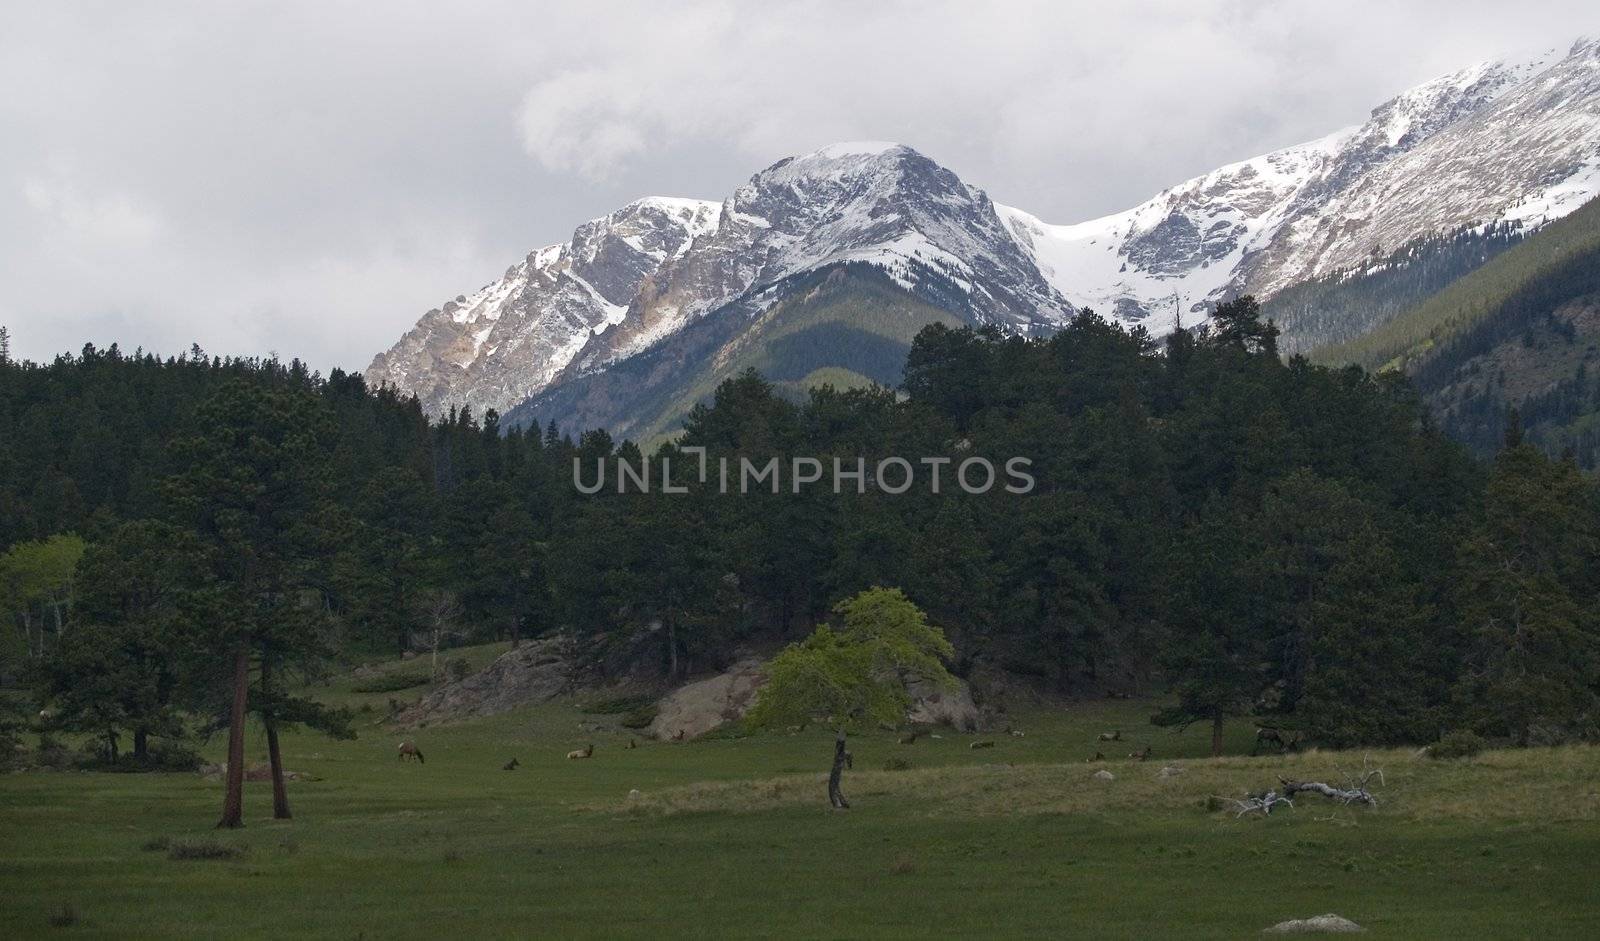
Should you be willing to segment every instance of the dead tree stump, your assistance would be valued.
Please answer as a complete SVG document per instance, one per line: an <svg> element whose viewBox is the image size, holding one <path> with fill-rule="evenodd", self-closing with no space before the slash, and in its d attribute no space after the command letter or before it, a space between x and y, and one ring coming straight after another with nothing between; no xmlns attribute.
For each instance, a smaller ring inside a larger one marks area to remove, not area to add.
<svg viewBox="0 0 1600 941"><path fill-rule="evenodd" d="M848 809L849 805L842 793L840 788L842 772L846 767L853 767L853 760L850 752L846 750L846 736L841 732L836 739L835 754L829 778L828 790L830 803L834 809Z"/></svg>

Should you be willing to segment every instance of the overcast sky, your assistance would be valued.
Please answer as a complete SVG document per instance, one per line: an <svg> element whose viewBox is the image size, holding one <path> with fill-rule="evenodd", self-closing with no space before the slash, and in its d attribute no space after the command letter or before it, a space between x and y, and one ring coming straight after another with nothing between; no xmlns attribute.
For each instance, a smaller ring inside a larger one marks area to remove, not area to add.
<svg viewBox="0 0 1600 941"><path fill-rule="evenodd" d="M91 341L177 353L196 341L211 352L298 355L317 367L362 369L431 306L494 279L532 248L566 239L575 225L645 194L722 198L752 173L782 157L840 140L885 139L909 143L992 195L1053 222L1072 222L1128 207L1191 175L1357 122L1385 98L1427 78L1484 59L1600 32L1593 2L1373 2L813 3L323 3L15 3L0 11L0 323L11 327L14 355L43 360Z"/></svg>

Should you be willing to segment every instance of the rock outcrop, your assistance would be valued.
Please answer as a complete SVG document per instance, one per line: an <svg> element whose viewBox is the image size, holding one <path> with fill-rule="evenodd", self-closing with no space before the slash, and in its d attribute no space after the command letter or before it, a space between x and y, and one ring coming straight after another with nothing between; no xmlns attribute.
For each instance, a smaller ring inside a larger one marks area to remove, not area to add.
<svg viewBox="0 0 1600 941"><path fill-rule="evenodd" d="M741 719L754 704L758 692L767 679L761 660L748 658L738 662L724 672L709 678L689 683L664 697L659 703L657 716L649 728L650 735L662 740L683 740L695 738L727 722Z"/></svg>
<svg viewBox="0 0 1600 941"><path fill-rule="evenodd" d="M502 655L483 670L438 688L395 716L394 723L404 727L415 727L503 713L524 705L548 701L570 688L572 681L572 666L566 639L558 637L530 641Z"/></svg>
<svg viewBox="0 0 1600 941"><path fill-rule="evenodd" d="M1263 930L1263 934L1309 934L1360 933L1366 931L1360 925L1336 914L1330 913L1309 918L1285 921Z"/></svg>
<svg viewBox="0 0 1600 941"><path fill-rule="evenodd" d="M908 721L918 724L946 725L954 729L965 731L977 731L980 726L980 712L973 699L969 686L960 680L954 688L942 689L932 684L914 681L908 685L908 692L912 698L912 704L907 716Z"/></svg>

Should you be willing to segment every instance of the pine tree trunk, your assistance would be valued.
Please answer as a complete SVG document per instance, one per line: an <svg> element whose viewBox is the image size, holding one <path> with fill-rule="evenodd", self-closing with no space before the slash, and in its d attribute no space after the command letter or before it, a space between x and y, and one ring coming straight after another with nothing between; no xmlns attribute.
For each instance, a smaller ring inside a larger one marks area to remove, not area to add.
<svg viewBox="0 0 1600 941"><path fill-rule="evenodd" d="M669 615L666 620L667 628L669 660L669 677L676 678L679 674L679 667L678 648L675 624Z"/></svg>
<svg viewBox="0 0 1600 941"><path fill-rule="evenodd" d="M272 718L267 717L264 722L268 746L273 792L273 801L274 819L291 819L292 815L288 804L284 770L280 751L276 724Z"/></svg>
<svg viewBox="0 0 1600 941"><path fill-rule="evenodd" d="M249 653L247 647L241 644L235 653L234 674L234 695L231 709L229 742L223 813L217 828L238 828L244 826L242 815L242 790L244 771L244 730L247 706Z"/></svg>
<svg viewBox="0 0 1600 941"><path fill-rule="evenodd" d="M511 620L511 630L510 647L514 650L520 646L521 636L521 619L520 615L514 615Z"/></svg>
<svg viewBox="0 0 1600 941"><path fill-rule="evenodd" d="M842 772L847 765L853 764L850 754L846 749L846 736L840 731L836 740L835 754L829 778L828 791L831 806L836 809L848 809L849 805L840 788L841 784Z"/></svg>
<svg viewBox="0 0 1600 941"><path fill-rule="evenodd" d="M262 716L268 745L269 761L273 792L274 819L292 819L287 797L285 778L275 718L269 712ZM270 670L268 660L264 654L261 667L263 693L270 697Z"/></svg>
<svg viewBox="0 0 1600 941"><path fill-rule="evenodd" d="M134 747L133 756L136 761L142 761L148 758L148 730L141 728L134 731Z"/></svg>
<svg viewBox="0 0 1600 941"><path fill-rule="evenodd" d="M1224 718L1220 715L1213 717L1212 730L1211 753L1213 757L1221 757L1223 748L1223 728Z"/></svg>

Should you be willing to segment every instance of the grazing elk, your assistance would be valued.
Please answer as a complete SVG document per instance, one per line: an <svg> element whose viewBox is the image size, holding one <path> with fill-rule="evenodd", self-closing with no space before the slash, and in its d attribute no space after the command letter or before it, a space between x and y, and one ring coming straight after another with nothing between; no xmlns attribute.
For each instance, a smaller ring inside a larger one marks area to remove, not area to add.
<svg viewBox="0 0 1600 941"><path fill-rule="evenodd" d="M423 754L417 746L412 741L404 741L399 744L397 759L402 761L410 757L420 763L425 763L425 759Z"/></svg>
<svg viewBox="0 0 1600 941"><path fill-rule="evenodd" d="M1097 741L1102 742L1119 742L1123 739L1120 730L1115 730L1108 732L1103 732L1098 735Z"/></svg>
<svg viewBox="0 0 1600 941"><path fill-rule="evenodd" d="M1251 754L1256 755L1264 744L1274 746L1279 752L1298 751L1302 742L1304 733L1296 731L1289 731L1271 727L1261 727L1256 729L1256 737Z"/></svg>
<svg viewBox="0 0 1600 941"><path fill-rule="evenodd" d="M595 747L592 742L584 748L571 751L566 754L567 759L586 759L592 756Z"/></svg>

